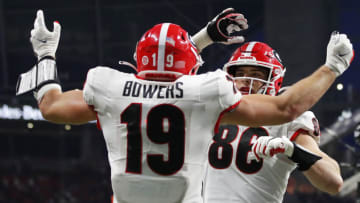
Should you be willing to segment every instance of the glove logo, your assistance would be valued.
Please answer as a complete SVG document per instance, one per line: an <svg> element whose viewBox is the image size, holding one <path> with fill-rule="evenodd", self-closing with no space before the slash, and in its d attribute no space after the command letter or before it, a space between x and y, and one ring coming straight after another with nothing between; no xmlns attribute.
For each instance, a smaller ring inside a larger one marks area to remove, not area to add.
<svg viewBox="0 0 360 203"><path fill-rule="evenodd" d="M35 39L38 41L42 42L43 43L47 43L47 40Z"/></svg>

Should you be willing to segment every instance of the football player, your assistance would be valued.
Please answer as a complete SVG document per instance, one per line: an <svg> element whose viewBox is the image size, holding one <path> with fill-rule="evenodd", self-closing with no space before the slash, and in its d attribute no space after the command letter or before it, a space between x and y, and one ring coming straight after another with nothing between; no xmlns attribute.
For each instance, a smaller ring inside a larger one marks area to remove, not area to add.
<svg viewBox="0 0 360 203"><path fill-rule="evenodd" d="M208 166L204 188L205 203L219 203L241 202L256 203L260 202L281 203L287 187L288 179L292 171L296 168L302 171L309 181L320 190L332 194L339 192L343 182L338 163L319 149L320 131L318 122L313 112L307 111L294 120L285 124L273 126L250 127L241 125L226 125L220 126L219 131L214 137L209 149L208 160ZM228 62L224 66L224 70L234 77L237 89L244 95L261 94L276 96L281 88L286 69L283 65L277 52L265 43L253 41L245 44L235 51Z"/></svg>
<svg viewBox="0 0 360 203"><path fill-rule="evenodd" d="M21 75L18 83L17 94L33 90L40 109L45 119L55 123L72 123L77 124L86 123L92 120L98 120L105 139L111 171L111 179L115 202L158 203L183 202L203 202L201 190L207 158L208 144L220 123L239 124L253 126L279 124L291 121L308 109L322 96L338 76L347 69L353 56L352 45L345 35L335 39L331 38L326 64L321 67L310 76L295 84L281 96L275 97L264 95L242 95L237 89L231 76L221 70L199 75L195 75L202 62L197 50L186 31L179 26L171 23L162 23L154 26L143 35L136 46L136 54L137 74L124 73L107 67L96 67L89 70L83 90L72 90L63 92L57 78L55 55L60 37L60 24L55 21L53 33L46 28L42 11L38 11L30 41L39 62L28 72ZM246 19L232 9L227 9L211 21L207 26L205 32L198 33L197 40L202 39L204 43L242 41L241 37L230 37L232 32L247 28Z"/></svg>

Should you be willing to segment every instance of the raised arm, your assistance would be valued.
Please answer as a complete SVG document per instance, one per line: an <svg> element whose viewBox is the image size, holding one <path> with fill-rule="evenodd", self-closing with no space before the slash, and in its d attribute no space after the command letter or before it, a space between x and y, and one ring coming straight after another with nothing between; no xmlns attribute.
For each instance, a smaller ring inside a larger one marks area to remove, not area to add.
<svg viewBox="0 0 360 203"><path fill-rule="evenodd" d="M337 76L341 75L349 66L353 58L354 54L351 42L350 41L345 34L334 33L331 37L327 49L326 63L309 76L292 85L287 91L281 95L276 97L263 95L249 95L243 96L240 104L232 111L225 113L220 122L224 123L240 124L253 127L264 125L276 125L291 121L313 106L325 93L335 80Z"/></svg>
<svg viewBox="0 0 360 203"><path fill-rule="evenodd" d="M256 94L254 94L243 96L241 102L234 111L229 112L224 115L221 121L225 123L241 124L244 125L254 127L265 125L275 125L285 123L293 120L304 112L312 107L321 97L327 90L335 80L336 74L325 65L321 67L311 75L291 86L286 92L279 96L271 96Z"/></svg>
<svg viewBox="0 0 360 203"><path fill-rule="evenodd" d="M78 90L69 91L63 93L57 76L57 70L55 58L55 55L58 45L60 39L61 27L58 22L54 22L54 29L51 33L47 28L45 24L43 11L39 10L37 14L31 34L30 40L34 51L38 59L38 63L29 71L19 77L17 91L17 95L30 91L33 91L41 112L46 120L57 123L81 124L92 120L96 120L96 114L92 108L84 101L82 91Z"/></svg>

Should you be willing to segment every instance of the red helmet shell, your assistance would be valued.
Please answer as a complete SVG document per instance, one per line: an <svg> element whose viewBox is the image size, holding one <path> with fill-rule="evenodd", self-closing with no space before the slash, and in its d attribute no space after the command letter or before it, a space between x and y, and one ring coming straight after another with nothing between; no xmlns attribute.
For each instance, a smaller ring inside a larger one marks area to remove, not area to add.
<svg viewBox="0 0 360 203"><path fill-rule="evenodd" d="M276 95L281 87L286 69L282 64L281 60L279 56L275 50L265 43L253 41L254 42L249 42L236 49L232 55L228 63L224 64L224 71L228 72L229 74L234 76L234 68L241 66L253 66L267 68L269 69L269 75L265 85L261 88L260 93L265 94L272 95Z"/></svg>
<svg viewBox="0 0 360 203"><path fill-rule="evenodd" d="M136 57L138 76L142 78L154 80L172 80L184 74L187 75L196 74L197 70L201 64L201 59L194 44L185 30L178 25L169 23L163 23L154 26L143 35L137 45L136 50Z"/></svg>

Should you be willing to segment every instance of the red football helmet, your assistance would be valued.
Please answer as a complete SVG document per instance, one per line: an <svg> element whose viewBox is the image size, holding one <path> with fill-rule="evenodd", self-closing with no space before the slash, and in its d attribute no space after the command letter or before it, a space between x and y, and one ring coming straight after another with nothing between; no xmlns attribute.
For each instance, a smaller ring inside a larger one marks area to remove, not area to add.
<svg viewBox="0 0 360 203"><path fill-rule="evenodd" d="M194 44L185 30L178 25L169 23L163 23L154 26L144 34L138 43L136 49L135 58L137 65L138 76L145 79L165 81L174 80L183 74L190 75L195 74L202 63L201 57L200 57Z"/></svg>
<svg viewBox="0 0 360 203"><path fill-rule="evenodd" d="M228 63L224 64L224 70L231 75L234 76L234 72L236 67L243 66L253 66L265 68L269 70L268 78L266 81L257 78L249 77L233 77L236 79L246 79L251 80L251 85L254 80L262 81L264 84L257 93L262 94L272 95L272 96L276 95L281 87L284 75L286 70L282 63L280 58L276 51L271 48L271 47L264 43L258 42L252 41L254 42L249 42L243 45L234 52ZM251 86L249 92L251 92Z"/></svg>

